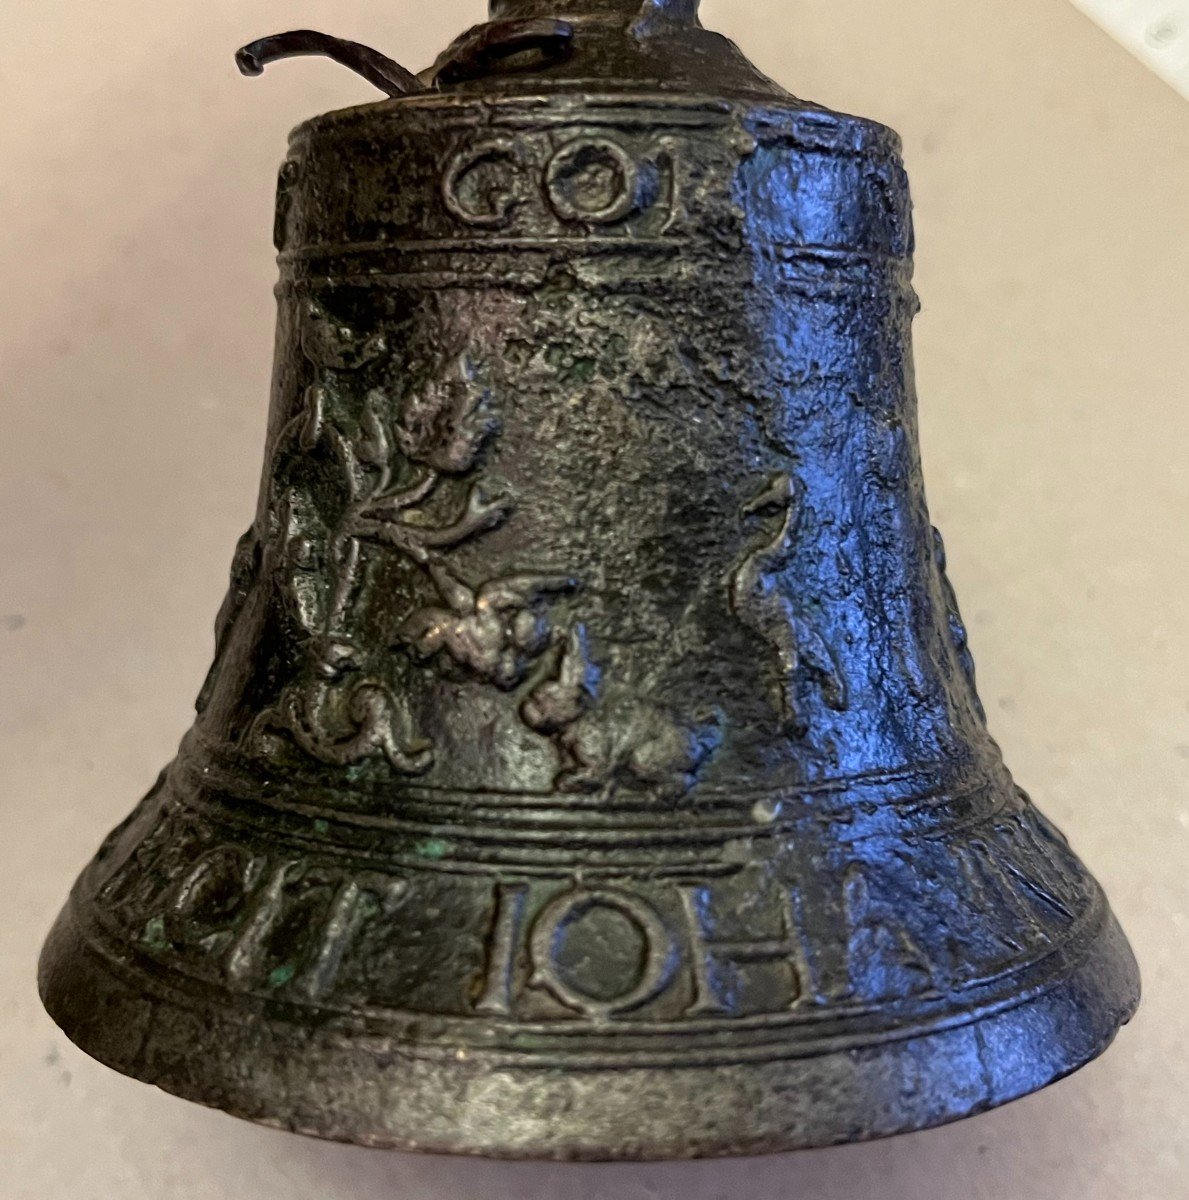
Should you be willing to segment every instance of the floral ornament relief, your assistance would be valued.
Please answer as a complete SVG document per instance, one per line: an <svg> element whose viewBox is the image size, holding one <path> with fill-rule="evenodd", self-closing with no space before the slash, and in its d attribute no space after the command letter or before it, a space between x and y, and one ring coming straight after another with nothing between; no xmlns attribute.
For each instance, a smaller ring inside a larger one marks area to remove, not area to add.
<svg viewBox="0 0 1189 1200"><path fill-rule="evenodd" d="M507 490L481 481L467 484L461 504L450 520L434 522L425 511L445 480L466 477L499 427L490 405L491 395L465 351L449 354L428 379L415 385L397 404L378 388L365 393L357 422L344 418L351 397L341 375L357 371L388 351L383 337L362 337L312 306L302 336L303 351L318 369L318 378L305 392L303 407L279 435L271 469L274 482L284 456L328 451L336 462L347 500L330 526L321 520L311 497L298 488L279 489L271 505L273 557L280 563L287 604L307 637L309 659L302 673L255 722L249 734L258 747L282 734L308 755L332 766L348 766L381 756L398 774L421 775L433 765L433 746L413 732L407 710L395 691L368 669L368 652L351 637L352 619L367 568L369 546L399 555L423 572L441 601L415 610L402 624L400 639L413 658L427 660L442 652L475 677L506 691L517 687L556 637L547 608L548 598L575 590L579 582L566 576L521 574L472 584L457 573L444 552L507 521L514 507Z"/></svg>
<svg viewBox="0 0 1189 1200"><path fill-rule="evenodd" d="M259 556L261 573L281 578L284 603L305 635L306 663L273 704L255 719L246 737L256 752L274 753L280 737L320 762L341 768L379 759L400 775L421 775L434 765L433 745L414 731L407 707L351 632L371 552L396 553L420 570L439 598L410 612L399 629L399 643L414 661L446 656L468 674L507 693L525 688L518 710L527 727L553 742L561 762L553 785L561 792L586 793L621 787L672 798L685 794L722 740L717 713L688 722L620 683L607 685L590 656L586 628L574 619L558 627L550 602L579 590L580 581L564 574L516 573L477 582L463 578L445 552L506 522L514 511L511 494L495 483L465 480L500 425L491 410L490 390L464 350L450 355L397 402L374 387L353 403L349 377L388 352L384 337L363 337L311 305L302 334L302 349L318 370L299 410L278 435L272 457L269 526L261 548L247 537L235 577L244 574L250 555ZM331 456L345 500L335 517L327 521L308 487L283 484L282 473L288 460ZM440 487L445 480L464 481L461 503L448 520L429 517L427 505L442 513Z"/></svg>
<svg viewBox="0 0 1189 1200"><path fill-rule="evenodd" d="M844 710L847 703L846 688L830 648L801 607L797 593L786 572L801 516L798 485L787 472L773 476L743 509L744 518L775 513L777 520L773 527L760 533L730 577L729 596L731 612L772 646L780 669L772 695L784 730L800 738L807 730L798 702L798 686L805 676L815 681L828 708Z"/></svg>
<svg viewBox="0 0 1189 1200"><path fill-rule="evenodd" d="M443 478L469 472L497 424L486 410L487 395L463 354L456 355L441 378L431 380L407 398L399 415L391 419L389 397L377 388L365 393L357 422L344 418L351 397L341 375L357 371L388 351L383 336L364 337L330 319L312 304L302 333L302 349L319 372L305 394L302 409L278 435L271 473L275 482L284 456L330 451L347 499L332 526L321 522L311 498L296 487L283 490L271 503L273 547L284 577L286 601L307 638L309 660L299 679L285 688L276 704L258 717L250 731L253 742L282 733L307 754L330 765L349 766L380 756L399 774L420 775L433 765L432 745L414 734L406 708L391 687L368 671L367 653L351 636L352 619L366 569L368 544L399 554L424 569L440 568L439 552L502 523L512 510L509 496L470 485L459 511L443 524L431 523L420 509L435 496Z"/></svg>
<svg viewBox="0 0 1189 1200"><path fill-rule="evenodd" d="M391 470L384 453L385 433L369 396L354 432L338 411L345 392L342 376L356 372L388 350L383 336L364 337L332 319L313 302L306 312L301 335L302 350L318 371L315 380L305 391L300 409L278 434L269 465L271 485L264 556L267 573L282 578L282 599L305 636L306 660L297 679L285 687L275 704L257 716L246 736L253 748L267 752L283 734L308 755L332 766L350 766L378 756L402 774L420 774L433 763L430 745L412 734L408 717L388 684L366 672L363 656L350 637L346 623L362 567L362 541L354 527L360 505L389 486ZM290 458L328 451L337 459L349 498L342 516L331 525L322 518L312 496L302 487L285 485L281 476Z"/></svg>

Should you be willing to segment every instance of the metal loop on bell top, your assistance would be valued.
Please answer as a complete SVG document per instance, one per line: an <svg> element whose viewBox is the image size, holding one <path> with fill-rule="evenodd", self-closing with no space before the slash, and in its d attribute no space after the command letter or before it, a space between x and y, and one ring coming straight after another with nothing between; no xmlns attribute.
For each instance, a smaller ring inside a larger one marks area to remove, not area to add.
<svg viewBox="0 0 1189 1200"><path fill-rule="evenodd" d="M295 30L258 39L236 51L236 62L242 74L250 76L260 75L268 63L286 58L307 55L320 55L346 66L392 97L423 91L424 86L413 73L379 52L362 44L310 30Z"/></svg>
<svg viewBox="0 0 1189 1200"><path fill-rule="evenodd" d="M728 40L705 30L698 19L699 0L490 0L491 20L464 33L427 69L416 75L381 53L363 45L310 30L296 30L256 40L239 50L235 60L244 75L259 75L268 62L299 55L322 55L350 68L390 97L403 97L435 89L512 90L537 84L551 90L588 86L596 78L620 88L632 86L788 99L787 94L757 71Z"/></svg>
<svg viewBox="0 0 1189 1200"><path fill-rule="evenodd" d="M536 51L545 65L567 55L573 34L573 27L569 22L551 18L495 21L479 26L465 34L448 48L439 61L434 76L437 85L447 85L483 75L515 55Z"/></svg>

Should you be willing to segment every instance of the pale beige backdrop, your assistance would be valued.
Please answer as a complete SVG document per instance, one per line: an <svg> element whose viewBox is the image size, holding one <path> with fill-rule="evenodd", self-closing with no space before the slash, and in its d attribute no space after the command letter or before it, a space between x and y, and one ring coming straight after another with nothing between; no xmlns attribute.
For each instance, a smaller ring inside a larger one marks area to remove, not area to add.
<svg viewBox="0 0 1189 1200"><path fill-rule="evenodd" d="M795 93L883 119L902 131L917 207L922 314L916 326L926 470L934 517L945 529L993 728L1018 776L1065 829L1107 887L1145 969L1146 1004L1106 1058L1050 1091L959 1126L863 1147L730 1164L569 1168L429 1160L328 1145L257 1129L120 1078L77 1053L39 1010L33 984L37 946L77 870L150 782L189 723L234 542L250 519L261 456L272 339L271 202L287 127L312 112L369 98L369 88L329 62L290 62L249 83L234 74L231 51L249 37L306 24L376 44L416 69L482 11L482 0L0 1L0 803L0 1197L16 1200L721 1200L1182 1200L1189 1195L1189 539L1189 107L1064 0L707 0L704 13Z"/></svg>

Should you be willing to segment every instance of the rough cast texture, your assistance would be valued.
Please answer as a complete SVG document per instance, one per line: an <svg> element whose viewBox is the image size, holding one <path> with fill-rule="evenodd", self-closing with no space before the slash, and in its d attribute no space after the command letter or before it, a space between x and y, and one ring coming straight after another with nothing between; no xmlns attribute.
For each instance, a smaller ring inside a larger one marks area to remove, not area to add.
<svg viewBox="0 0 1189 1200"><path fill-rule="evenodd" d="M912 223L896 137L879 125L801 104L755 74L730 45L693 25L693 4L581 4L537 75L484 49L550 6L506 3L437 66L444 86L311 121L295 132L278 191L281 327L260 511L238 548L197 723L173 765L83 875L42 956L44 1001L72 1039L115 1068L251 1119L361 1143L501 1155L634 1158L758 1152L879 1136L966 1116L1044 1085L1100 1053L1138 1000L1136 967L1097 885L1008 776L984 725L966 639L921 487L910 354Z"/></svg>

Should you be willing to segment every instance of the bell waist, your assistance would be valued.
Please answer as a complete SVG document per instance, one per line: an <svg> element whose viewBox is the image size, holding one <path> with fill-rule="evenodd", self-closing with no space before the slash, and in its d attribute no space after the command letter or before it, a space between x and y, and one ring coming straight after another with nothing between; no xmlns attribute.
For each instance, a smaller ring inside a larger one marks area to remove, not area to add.
<svg viewBox="0 0 1189 1200"><path fill-rule="evenodd" d="M933 764L873 771L793 784L702 786L678 807L627 790L586 795L432 786L417 782L332 786L321 780L268 771L255 761L192 730L171 770L171 787L184 806L235 827L327 842L350 854L357 848L367 856L381 837L385 860L405 861L421 869L486 870L491 863L531 873L575 865L604 872L712 869L734 870L741 854L771 845L774 853L791 839L843 847L870 841L938 837L1023 809L1029 803L1001 763Z"/></svg>

